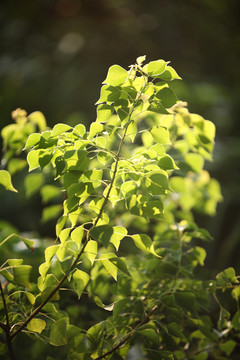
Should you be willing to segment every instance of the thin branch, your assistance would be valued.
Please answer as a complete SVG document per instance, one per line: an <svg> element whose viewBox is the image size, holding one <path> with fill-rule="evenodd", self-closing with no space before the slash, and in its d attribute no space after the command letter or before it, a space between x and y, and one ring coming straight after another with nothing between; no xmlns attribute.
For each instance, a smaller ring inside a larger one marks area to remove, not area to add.
<svg viewBox="0 0 240 360"><path fill-rule="evenodd" d="M77 265L79 260L79 259L83 253L86 246L90 239L90 236L88 231L87 236L85 242L78 255L74 261L71 267L69 272L64 275L57 285L43 302L36 308L22 324L19 328L10 335L12 340L12 338L13 338L26 327L26 326L41 310L55 294L59 289L62 284ZM135 103L134 103L130 112L128 121L125 128L124 133L121 139L116 156L116 160L112 178L110 184L108 191L100 210L98 215L92 226L96 226L101 217L102 213L110 195L111 190L113 186L116 176L118 168L118 164L120 157L120 153L122 148L123 142L127 132L128 127L131 121L131 117L135 108ZM142 89L141 93L144 90Z"/></svg>
<svg viewBox="0 0 240 360"><path fill-rule="evenodd" d="M145 324L149 321L150 317L156 310L160 305L160 302L159 304L154 306L149 312L146 316L141 322L137 324L135 328L129 333L117 344L110 350L101 355L94 360L99 360L105 358L109 355L113 353L117 350L129 340L141 326Z"/></svg>
<svg viewBox="0 0 240 360"><path fill-rule="evenodd" d="M6 341L8 348L9 355L11 360L15 360L16 359L13 351L12 343L10 333L10 324L9 319L7 306L1 281L0 282L0 288L1 296L3 301L3 305L6 318L6 324L5 324L1 322L1 328L5 331L6 337Z"/></svg>

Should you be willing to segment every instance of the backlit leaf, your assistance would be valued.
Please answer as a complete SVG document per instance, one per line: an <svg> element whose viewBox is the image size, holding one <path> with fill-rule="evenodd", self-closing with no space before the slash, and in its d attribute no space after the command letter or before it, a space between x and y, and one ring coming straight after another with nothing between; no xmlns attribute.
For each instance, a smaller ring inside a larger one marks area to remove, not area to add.
<svg viewBox="0 0 240 360"><path fill-rule="evenodd" d="M169 130L167 128L160 126L154 126L150 131L151 134L156 142L160 144L171 144L170 138L169 135Z"/></svg>
<svg viewBox="0 0 240 360"><path fill-rule="evenodd" d="M131 236L136 246L140 249L145 252L150 253L160 258L162 256L157 255L157 254L154 249L153 243L150 237L146 234L137 234Z"/></svg>
<svg viewBox="0 0 240 360"><path fill-rule="evenodd" d="M0 185L3 185L6 190L9 190L14 192L18 192L13 186L12 184L11 177L10 173L8 171L4 170L0 170Z"/></svg>
<svg viewBox="0 0 240 360"><path fill-rule="evenodd" d="M118 65L114 65L109 68L108 73L106 79L102 82L109 85L116 86L122 85L126 80L128 76L129 75L127 71Z"/></svg>
<svg viewBox="0 0 240 360"><path fill-rule="evenodd" d="M90 279L90 277L87 273L82 271L78 269L76 269L76 270L73 274L72 279L73 277L73 282L74 288L77 294L78 294L78 298L80 298L86 286Z"/></svg>

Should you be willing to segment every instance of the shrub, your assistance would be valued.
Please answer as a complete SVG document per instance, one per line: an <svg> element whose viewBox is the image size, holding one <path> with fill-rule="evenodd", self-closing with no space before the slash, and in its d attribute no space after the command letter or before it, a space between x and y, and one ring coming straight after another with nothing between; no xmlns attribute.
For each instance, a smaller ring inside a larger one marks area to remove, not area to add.
<svg viewBox="0 0 240 360"><path fill-rule="evenodd" d="M88 131L82 123L74 127L60 123L49 129L42 113L36 111L28 116L25 110L18 109L12 114L15 122L2 130L5 169L0 171L0 182L6 190L17 192L10 177L21 170L25 175L24 183L27 198L40 191L44 204L43 221L56 220L56 239L33 239L37 234L30 234L29 238L8 226L0 244L2 264L0 270L1 278L1 318L0 327L2 342L0 350L3 356L7 350L11 359L15 359L14 352L21 351L19 339L27 344L27 352L34 359L44 358L53 359L136 359L226 359L238 352L236 344L239 340L240 320L238 279L233 268L227 269L208 281L199 270L204 264L206 252L202 244L212 238L206 229L199 228L194 219L196 211L214 216L217 204L222 198L219 184L203 169L205 160L211 161L215 134L214 124L200 116L189 112L186 103L179 101L170 87L171 80L181 79L168 62L157 60L144 65L145 57L139 57L128 71L117 65L111 66L101 89L100 98L97 102L97 117ZM236 302L235 312L230 314L228 307L222 304L222 292ZM39 261L39 273L32 267ZM28 163L30 173L23 172ZM25 249L17 244L21 241Z"/></svg>

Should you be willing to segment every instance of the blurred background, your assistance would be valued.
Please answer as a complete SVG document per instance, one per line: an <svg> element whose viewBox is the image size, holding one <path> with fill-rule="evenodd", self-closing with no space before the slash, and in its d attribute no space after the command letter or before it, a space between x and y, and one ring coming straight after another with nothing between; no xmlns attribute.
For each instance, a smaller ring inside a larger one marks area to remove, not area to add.
<svg viewBox="0 0 240 360"><path fill-rule="evenodd" d="M207 266L215 274L228 266L234 266L240 273L240 188L239 184L240 170L240 126L239 121L240 67L240 0L173 0L169 1L157 0L148 1L144 0L22 0L21 2L11 1L2 1L0 7L0 128L11 123L11 112L18 107L26 109L28 113L39 109L44 113L50 126L63 121L73 126L80 122L86 125L95 120L96 108L94 104L98 100L101 83L104 79L108 68L113 64L118 64L124 67L134 63L136 58L141 55L146 55L148 61L159 59L170 60L172 65L183 79L172 86L181 100L187 101L191 112L195 112L214 122L217 128L216 146L214 156L214 163L207 164L208 171L221 183L224 200L218 207L217 215L213 218L198 216L198 223L209 230L216 240L208 246ZM1 196L0 218L9 221L21 231L38 230L44 236L49 230L40 223L41 214L36 204L39 199L32 201L28 210L23 208L23 202L17 200L15 194L8 193L6 198Z"/></svg>

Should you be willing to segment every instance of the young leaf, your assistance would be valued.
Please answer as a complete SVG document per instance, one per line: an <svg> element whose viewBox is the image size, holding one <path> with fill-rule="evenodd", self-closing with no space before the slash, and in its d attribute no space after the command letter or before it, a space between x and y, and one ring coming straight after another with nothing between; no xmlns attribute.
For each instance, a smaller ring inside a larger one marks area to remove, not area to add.
<svg viewBox="0 0 240 360"><path fill-rule="evenodd" d="M114 65L109 68L108 73L106 79L103 81L104 85L105 83L109 85L116 86L122 85L126 80L128 76L129 75L127 71L118 65Z"/></svg>
<svg viewBox="0 0 240 360"><path fill-rule="evenodd" d="M52 131L52 136L57 136L63 133L68 131L68 130L72 129L72 127L66 124L60 123L56 125L55 125Z"/></svg>
<svg viewBox="0 0 240 360"><path fill-rule="evenodd" d="M143 71L147 73L149 76L154 77L160 77L159 75L163 73L165 70L168 63L163 60L155 60L157 61L153 61L143 67Z"/></svg>

